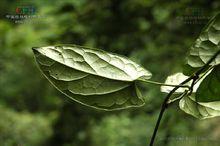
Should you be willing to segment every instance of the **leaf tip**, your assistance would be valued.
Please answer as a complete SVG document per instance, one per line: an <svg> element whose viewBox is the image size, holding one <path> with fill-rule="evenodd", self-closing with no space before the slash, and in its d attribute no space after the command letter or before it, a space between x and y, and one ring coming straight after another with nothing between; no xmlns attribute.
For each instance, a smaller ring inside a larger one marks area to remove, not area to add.
<svg viewBox="0 0 220 146"><path fill-rule="evenodd" d="M33 50L34 54L37 54L38 52L39 47L32 47L32 52Z"/></svg>

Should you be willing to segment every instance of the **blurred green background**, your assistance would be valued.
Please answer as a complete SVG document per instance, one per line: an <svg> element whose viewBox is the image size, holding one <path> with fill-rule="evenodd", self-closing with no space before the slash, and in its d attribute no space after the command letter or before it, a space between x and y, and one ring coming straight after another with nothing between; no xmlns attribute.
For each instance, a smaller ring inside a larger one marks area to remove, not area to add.
<svg viewBox="0 0 220 146"><path fill-rule="evenodd" d="M168 75L180 71L189 47L195 40L204 25L208 22L209 18L219 10L220 6L220 1L188 0L181 0L177 2L162 1L135 0L62 0L34 1L0 0L0 47L0 145L3 146L146 146L149 142L163 98L165 94L161 93L158 86L146 84L142 86L147 103L144 107L112 112L108 112L98 111L81 105L71 100L60 93L42 76L35 63L31 48L37 46L42 46L60 44L75 44L101 48L108 51L124 55L141 64L153 73L153 80L163 82ZM167 110L158 134L155 145L158 146L205 146L210 145L215 146L219 146L220 142L220 118L216 118L202 121L196 119L186 114L178 109L178 103ZM27 7L33 7L36 11L28 16L38 16L35 18L14 19L10 17L17 14L16 8Z"/></svg>

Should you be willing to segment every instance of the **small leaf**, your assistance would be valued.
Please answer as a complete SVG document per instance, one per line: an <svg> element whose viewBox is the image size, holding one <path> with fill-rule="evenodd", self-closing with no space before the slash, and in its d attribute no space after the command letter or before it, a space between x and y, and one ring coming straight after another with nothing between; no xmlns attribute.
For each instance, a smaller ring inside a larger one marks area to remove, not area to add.
<svg viewBox="0 0 220 146"><path fill-rule="evenodd" d="M120 56L100 50L87 48L85 47L74 45L64 45L62 46L52 46L37 48L33 49L35 56L37 62L41 70L48 80L61 92L72 99L78 102L88 106L105 110L109 110L122 109L124 108L142 106L144 103L143 98L137 87L136 82L139 80L146 80L151 77L151 73L139 65L130 60L125 57Z"/></svg>
<svg viewBox="0 0 220 146"><path fill-rule="evenodd" d="M178 85L188 78L190 77L183 75L185 74L178 72L180 73L176 73L172 75L168 76L165 82L165 84L176 85ZM169 92L173 90L173 88L174 88L176 87L168 86L161 86L161 92L169 93ZM177 93L182 93L186 91L187 90L189 89L184 87L180 87L174 92ZM204 78L206 75L203 78L195 84L193 88L193 92L196 92L201 82ZM183 85L188 85L190 87L192 83L192 80L187 83ZM210 72L206 73L209 74L209 73Z"/></svg>
<svg viewBox="0 0 220 146"><path fill-rule="evenodd" d="M168 76L165 82L165 84L176 85L178 85L182 82L188 78L189 77L182 74L184 73L182 73L178 72L180 73L176 73L172 75ZM170 86L161 86L161 92L169 93L169 92L173 90L174 87ZM186 89L187 88L181 87L175 91L177 92L175 93L183 93Z"/></svg>
<svg viewBox="0 0 220 146"><path fill-rule="evenodd" d="M220 49L220 13L219 13L215 16L214 16L204 28L197 40L195 42L190 49L190 51L189 55L187 59L187 67L185 67L184 74L186 75L190 75L197 69L201 67L205 64L206 64L209 59ZM210 65L216 65L220 64L220 55L218 55L215 59Z"/></svg>
<svg viewBox="0 0 220 146"><path fill-rule="evenodd" d="M209 102L216 101L220 101L220 65L218 65L214 67L214 68L208 76L203 80L198 89L196 93L196 101L203 102Z"/></svg>
<svg viewBox="0 0 220 146"><path fill-rule="evenodd" d="M212 102L196 102L194 95L190 96L187 96L181 99L179 103L179 105L180 109L189 114L197 118L202 119L210 118L218 116L220 116L220 101Z"/></svg>

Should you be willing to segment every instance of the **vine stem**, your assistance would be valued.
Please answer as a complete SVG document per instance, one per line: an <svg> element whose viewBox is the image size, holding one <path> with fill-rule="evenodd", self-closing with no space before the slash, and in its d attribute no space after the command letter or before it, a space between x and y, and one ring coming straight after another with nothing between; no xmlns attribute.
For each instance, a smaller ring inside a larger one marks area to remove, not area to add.
<svg viewBox="0 0 220 146"><path fill-rule="evenodd" d="M153 146L156 136L161 120L164 114L164 112L168 106L169 105L168 100L169 102L169 99L176 90L181 86L187 83L192 80L193 80L195 84L195 82L199 77L200 74L207 69L208 66L209 68L209 64L220 54L220 50L218 51L209 59L207 63L198 70L192 75L188 78L179 84L179 86L174 87L168 94L165 98L162 104L160 112L155 126L154 131L151 138L149 146ZM191 86L191 91L194 85L193 83Z"/></svg>
<svg viewBox="0 0 220 146"><path fill-rule="evenodd" d="M190 89L191 88L187 85L181 85L167 84L163 83L149 80L144 80L145 83L148 83L158 85L166 86L177 87L175 86L179 87L188 88Z"/></svg>

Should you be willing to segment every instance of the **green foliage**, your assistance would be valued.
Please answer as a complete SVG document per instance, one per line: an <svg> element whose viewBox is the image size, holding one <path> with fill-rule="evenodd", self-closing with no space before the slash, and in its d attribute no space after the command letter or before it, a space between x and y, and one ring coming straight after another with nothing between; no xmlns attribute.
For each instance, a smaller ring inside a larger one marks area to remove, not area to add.
<svg viewBox="0 0 220 146"><path fill-rule="evenodd" d="M133 116L136 118L132 119L131 119L128 114L120 114L118 115L112 115L105 117L100 121L99 120L99 125L95 124L94 125L91 135L92 133L93 141L94 145L116 146L127 146L131 145L140 146L146 145L144 141L148 141L148 138L145 137L150 137L150 135L154 125L153 122L156 118L156 114L155 117L149 116L144 116L142 114L138 116ZM147 129L144 129L146 123L151 123L152 121L152 124L148 125ZM164 131L162 131L160 136L164 136ZM134 131L132 132L129 131Z"/></svg>
<svg viewBox="0 0 220 146"><path fill-rule="evenodd" d="M217 116L220 116L220 107L219 100L220 96L219 87L220 83L219 76L220 72L219 71L219 65L220 55L218 55L210 65L214 66L214 69L210 72L212 73L206 73L207 76L205 78L199 86L197 92L196 90L195 97L188 94L188 97L184 97L180 102L180 108L187 113L188 113L198 118L204 119L205 118L209 118ZM205 27L193 46L190 51L190 55L187 59L188 63L191 67L196 68L204 66L215 54L216 52L220 50L219 41L220 43L220 13L217 14L217 15L213 17Z"/></svg>
<svg viewBox="0 0 220 146"><path fill-rule="evenodd" d="M120 109L130 107L140 106L144 104L144 102L141 94L138 90L136 83L136 80L146 80L151 77L151 73L146 70L132 61L124 57L113 54L100 50L91 49L74 45L65 45L63 46L48 47L36 48L33 49L39 66L43 73L54 86L60 91L72 99L82 104L101 109L108 110Z"/></svg>
<svg viewBox="0 0 220 146"><path fill-rule="evenodd" d="M201 84L198 89L195 96L196 97L196 101L201 102L211 102L220 101L220 88L219 90L220 84L220 65L216 65L218 66L215 66L213 70L212 70L210 74L208 74L206 78L201 82Z"/></svg>
<svg viewBox="0 0 220 146"><path fill-rule="evenodd" d="M22 113L16 112L7 108L0 106L0 116L1 114L0 123L0 144L4 146L24 145L28 145L35 146L43 145L46 140L51 136L52 132L52 127L50 126L50 122L51 120L47 117L40 115L33 115L29 113Z"/></svg>
<svg viewBox="0 0 220 146"><path fill-rule="evenodd" d="M159 88L156 86L148 84L141 84L141 91L143 91L143 97L147 97L146 104L142 108L110 112L103 112L91 109L71 101L55 90L50 84L39 72L34 61L31 48L34 46L49 46L55 44L76 44L98 48L102 48L107 51L125 55L147 68L154 74L153 80L162 81L169 75L181 71L181 65L185 57L188 48L194 41L203 27L207 22L209 17L219 10L220 1L188 0L182 0L172 3L168 1L159 1L129 0L125 1L109 0L96 1L86 0L69 0L29 1L26 0L16 1L0 0L0 7L0 48L0 105L5 105L6 107L16 111L18 117L27 111L33 118L43 114L50 116L48 113L53 112L57 113L58 117L55 121L51 138L45 137L47 142L46 146L102 146L107 143L101 139L106 139L111 143L115 143L128 146L133 145L141 146L146 145L152 132L158 112L165 94L158 92ZM211 145L219 146L220 133L219 132L219 118L215 118L201 121L176 110L176 104L174 104L165 115L159 134L165 133L157 138L156 145L169 146L173 145L178 146L185 146L186 144L190 146L204 146ZM15 9L20 6L33 6L37 9L36 14L39 18L27 20L20 24L6 18L6 14L15 14ZM1 117L4 121L0 125L7 125L7 118ZM17 129L13 129L13 138L17 135ZM99 129L94 136L90 131L94 131L94 129ZM18 120L14 121L14 125L17 125L23 116ZM33 132L28 134L33 137L38 136ZM122 126L127 124L127 119L129 119L129 126ZM44 127L45 130L52 126L52 122L48 127ZM196 23L184 23L187 21L193 21ZM118 136L107 134L112 132ZM128 116L122 116L128 112ZM99 122L104 120L105 124ZM166 120L174 118L174 120Z"/></svg>

